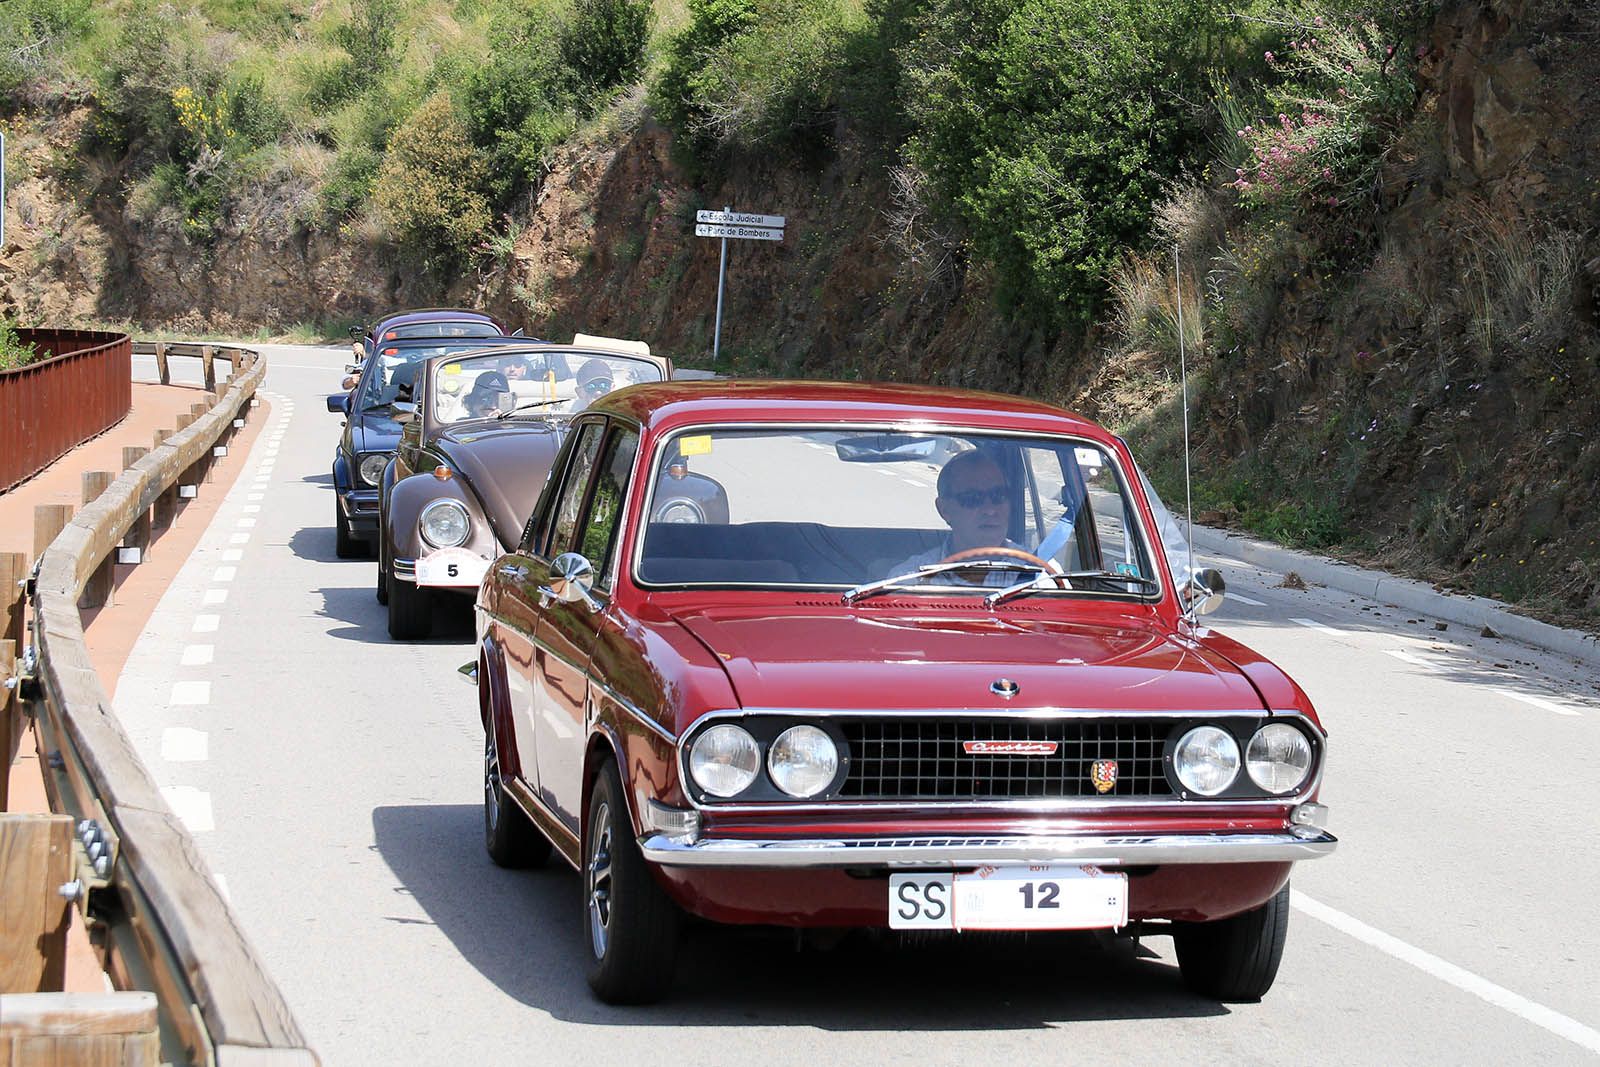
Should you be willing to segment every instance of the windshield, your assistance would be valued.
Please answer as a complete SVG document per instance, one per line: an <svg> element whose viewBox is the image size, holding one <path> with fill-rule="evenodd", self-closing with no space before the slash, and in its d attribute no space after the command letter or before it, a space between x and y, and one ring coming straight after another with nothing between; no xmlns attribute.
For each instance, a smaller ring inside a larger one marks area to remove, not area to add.
<svg viewBox="0 0 1600 1067"><path fill-rule="evenodd" d="M376 361L371 363L364 373L360 386L355 409L364 410L386 406L398 399L410 399L400 396L402 387L412 387L416 370L422 361L435 356L475 350L484 346L480 340L463 339L432 344L391 345L380 349Z"/></svg>
<svg viewBox="0 0 1600 1067"><path fill-rule="evenodd" d="M676 434L658 449L647 524L639 544L635 576L644 585L860 586L892 579L896 588L989 591L1038 580L1044 595L1158 596L1160 580L1128 485L1113 456L1095 443L1072 439L954 432L916 434L818 428L814 429L697 429ZM971 566L940 570L952 557Z"/></svg>
<svg viewBox="0 0 1600 1067"><path fill-rule="evenodd" d="M431 321L413 322L391 326L383 330L383 341L413 338L475 338L501 336L503 332L495 323L479 320Z"/></svg>
<svg viewBox="0 0 1600 1067"><path fill-rule="evenodd" d="M604 394L629 385L662 380L660 368L652 361L578 351L490 353L441 363L435 370L435 386L432 392L434 421L444 423L503 416L519 410L537 413L571 414L583 410Z"/></svg>

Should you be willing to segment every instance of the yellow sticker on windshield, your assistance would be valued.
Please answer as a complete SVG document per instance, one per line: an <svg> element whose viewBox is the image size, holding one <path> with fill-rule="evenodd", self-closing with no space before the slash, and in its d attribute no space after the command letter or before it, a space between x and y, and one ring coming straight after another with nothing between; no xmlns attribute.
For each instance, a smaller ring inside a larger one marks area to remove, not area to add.
<svg viewBox="0 0 1600 1067"><path fill-rule="evenodd" d="M446 364L442 369L442 373L446 375L458 375L462 373L462 365L458 363Z"/></svg>
<svg viewBox="0 0 1600 1067"><path fill-rule="evenodd" d="M710 435L694 435L680 439L680 454L684 456L707 455L712 453L712 439Z"/></svg>

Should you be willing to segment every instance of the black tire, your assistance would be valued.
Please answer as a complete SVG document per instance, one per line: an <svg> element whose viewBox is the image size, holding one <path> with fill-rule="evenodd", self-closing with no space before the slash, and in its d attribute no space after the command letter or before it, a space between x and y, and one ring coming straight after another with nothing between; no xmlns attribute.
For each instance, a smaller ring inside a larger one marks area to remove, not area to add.
<svg viewBox="0 0 1600 1067"><path fill-rule="evenodd" d="M378 563L375 594L379 605L387 605L389 598L389 566L386 548L387 542L387 532L380 524L377 548Z"/></svg>
<svg viewBox="0 0 1600 1067"><path fill-rule="evenodd" d="M495 864L501 867L516 869L541 866L549 859L552 847L517 803L506 794L500 772L495 733L492 724L486 730L484 762L484 825L486 850ZM479 684L487 684L487 680L480 671Z"/></svg>
<svg viewBox="0 0 1600 1067"><path fill-rule="evenodd" d="M411 640L428 636L431 631L431 592L411 582L400 580L391 575L387 578L388 590L388 632L393 640Z"/></svg>
<svg viewBox="0 0 1600 1067"><path fill-rule="evenodd" d="M1277 975L1286 938L1290 905L1288 884L1261 907L1226 919L1209 922L1179 924L1173 935L1183 981L1193 992L1222 1001L1257 1001L1270 989Z"/></svg>
<svg viewBox="0 0 1600 1067"><path fill-rule="evenodd" d="M660 999L672 985L681 923L680 912L656 882L635 842L616 766L608 761L600 772L590 797L583 852L584 915L591 956L588 981L597 998L609 1004L646 1004Z"/></svg>
<svg viewBox="0 0 1600 1067"><path fill-rule="evenodd" d="M364 543L352 536L349 531L337 498L335 504L335 556L340 559L349 559L360 558L366 554Z"/></svg>

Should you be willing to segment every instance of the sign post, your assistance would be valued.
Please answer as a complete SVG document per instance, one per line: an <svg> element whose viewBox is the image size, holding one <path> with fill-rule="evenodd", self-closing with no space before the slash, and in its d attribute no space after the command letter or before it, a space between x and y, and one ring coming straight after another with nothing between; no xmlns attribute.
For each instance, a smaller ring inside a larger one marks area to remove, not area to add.
<svg viewBox="0 0 1600 1067"><path fill-rule="evenodd" d="M764 240L782 242L786 217L734 211L726 206L722 211L698 210L696 216L695 236L700 237L713 237L721 239L718 286L714 332L713 365L718 362L720 354L720 337L727 256L728 239Z"/></svg>

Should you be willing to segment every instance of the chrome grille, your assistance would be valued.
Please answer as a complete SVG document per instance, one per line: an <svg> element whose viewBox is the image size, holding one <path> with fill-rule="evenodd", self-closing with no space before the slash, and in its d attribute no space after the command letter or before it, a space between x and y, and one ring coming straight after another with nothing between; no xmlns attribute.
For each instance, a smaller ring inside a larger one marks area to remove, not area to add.
<svg viewBox="0 0 1600 1067"><path fill-rule="evenodd" d="M850 765L840 796L866 800L1017 799L1097 797L1172 797L1163 768L1162 755L1173 721L1130 718L1027 720L986 716L971 718L885 719L844 720L840 723L849 746ZM964 749L967 742L1055 742L1058 747L1049 755L971 755ZM1090 775L1096 760L1116 760L1117 782L1107 794L1098 793Z"/></svg>

